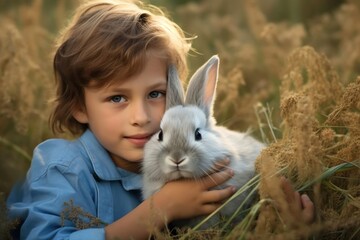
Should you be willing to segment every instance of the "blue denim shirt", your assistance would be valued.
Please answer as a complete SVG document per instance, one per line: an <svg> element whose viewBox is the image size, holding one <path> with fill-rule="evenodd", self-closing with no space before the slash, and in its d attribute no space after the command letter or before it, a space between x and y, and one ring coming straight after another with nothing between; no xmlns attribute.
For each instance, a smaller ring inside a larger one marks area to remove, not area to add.
<svg viewBox="0 0 360 240"><path fill-rule="evenodd" d="M142 199L140 190L142 186L141 175L129 172L116 167L106 150L99 143L91 131L87 130L79 139L72 141L61 139L50 139L40 144L35 148L31 166L24 181L14 187L7 201L10 219L20 219L22 223L20 230L20 239L34 239L38 240L45 239L94 239L98 240L105 239L104 226L87 228L81 230L77 229L72 221L67 220L62 223L61 214L65 207L64 203L72 200L75 207L81 207L84 212L88 213L106 223L112 223L126 214L139 205Z"/></svg>

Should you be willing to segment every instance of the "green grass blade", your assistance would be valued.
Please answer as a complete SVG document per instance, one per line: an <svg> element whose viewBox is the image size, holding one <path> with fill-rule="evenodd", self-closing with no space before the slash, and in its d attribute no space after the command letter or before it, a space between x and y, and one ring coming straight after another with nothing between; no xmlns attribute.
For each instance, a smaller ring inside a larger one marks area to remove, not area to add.
<svg viewBox="0 0 360 240"><path fill-rule="evenodd" d="M336 173L343 171L346 171L355 167L358 167L359 169L360 161L360 160L354 160L356 161L343 163L329 168L324 171L321 175L304 184L301 188L298 189L298 191L302 191L314 184L314 183L321 182L321 181L330 177Z"/></svg>
<svg viewBox="0 0 360 240"><path fill-rule="evenodd" d="M28 154L22 149L17 145L0 136L0 143L12 149L13 151L21 156L28 161L31 162L32 159L30 155Z"/></svg>

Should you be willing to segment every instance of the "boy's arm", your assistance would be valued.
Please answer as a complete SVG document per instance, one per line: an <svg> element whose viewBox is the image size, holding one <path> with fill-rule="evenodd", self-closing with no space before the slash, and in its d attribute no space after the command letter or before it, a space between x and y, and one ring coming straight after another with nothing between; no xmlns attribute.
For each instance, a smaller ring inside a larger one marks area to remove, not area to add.
<svg viewBox="0 0 360 240"><path fill-rule="evenodd" d="M91 193L96 191L89 188L91 186L85 183L89 176L69 174L66 173L68 167L59 166L47 167L46 173L42 174L42 169L38 168L32 169L25 182L21 185L20 184L15 187L7 200L9 215L10 218L16 220L22 220L19 232L21 239L70 239L104 239L104 228L91 228L80 230L75 227L73 223L62 218L62 212L64 208L64 202L74 199L74 206L80 206L84 212L91 214L95 216L97 210L93 206ZM30 177L37 170L42 177L34 179ZM38 159L34 158L32 164L38 164ZM81 186L82 191L73 187L76 186Z"/></svg>
<svg viewBox="0 0 360 240"><path fill-rule="evenodd" d="M200 215L209 214L215 210L221 205L221 201L231 196L235 190L231 187L221 190L216 190L208 191L208 189L226 181L234 174L226 170L214 174L199 181L185 180L168 182L161 190L145 201L127 215L105 228L106 239L114 239L118 238L123 239L147 239L152 232L162 229L168 223L176 219L189 218ZM312 223L314 218L314 206L311 200L305 195L301 195L294 190L290 182L282 178L282 187L290 207L292 214L298 219L306 224Z"/></svg>
<svg viewBox="0 0 360 240"><path fill-rule="evenodd" d="M154 194L151 198L147 199L132 211L122 218L111 224L105 227L106 239L147 239L152 232L162 229L168 223L176 219L190 218L201 215L209 214L218 208L221 204L221 202L231 196L236 190L232 187L220 190L207 190L230 179L234 172L229 170L213 173L209 176L197 181L193 180L182 180L169 182L158 192Z"/></svg>

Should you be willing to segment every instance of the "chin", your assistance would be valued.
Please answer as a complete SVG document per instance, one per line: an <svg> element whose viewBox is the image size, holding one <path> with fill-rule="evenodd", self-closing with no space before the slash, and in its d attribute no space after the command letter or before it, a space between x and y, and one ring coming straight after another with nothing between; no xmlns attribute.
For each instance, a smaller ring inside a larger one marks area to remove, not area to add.
<svg viewBox="0 0 360 240"><path fill-rule="evenodd" d="M126 158L129 162L142 162L143 160L143 151L134 151L130 152L129 150L128 155Z"/></svg>
<svg viewBox="0 0 360 240"><path fill-rule="evenodd" d="M167 179L168 177L169 181L175 180L183 178L193 178L193 176L190 172L184 171L175 171L167 174Z"/></svg>
<svg viewBox="0 0 360 240"><path fill-rule="evenodd" d="M127 154L127 157L124 153L112 154L111 155L112 159L114 160L116 164L120 166L126 164L124 165L133 164L140 164L143 160L143 152L139 153L137 153L131 152L134 154Z"/></svg>
<svg viewBox="0 0 360 240"><path fill-rule="evenodd" d="M136 163L141 163L143 160L142 156L138 158L132 158L128 159L129 162Z"/></svg>

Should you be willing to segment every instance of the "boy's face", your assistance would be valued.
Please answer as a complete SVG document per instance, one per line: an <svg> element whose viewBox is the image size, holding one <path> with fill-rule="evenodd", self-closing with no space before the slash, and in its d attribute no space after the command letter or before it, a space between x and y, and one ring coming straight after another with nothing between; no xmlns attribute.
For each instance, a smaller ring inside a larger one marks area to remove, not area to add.
<svg viewBox="0 0 360 240"><path fill-rule="evenodd" d="M143 70L138 74L127 79L119 79L119 81L107 87L98 89L92 88L85 88L85 110L76 112L74 114L75 119L82 123L87 123L89 127L103 146L108 150L113 160L117 166L130 171L137 172L143 157L143 152L144 146L151 136L158 131L161 119L165 110L166 97L165 96L167 84L167 71L166 64L158 58L153 57L148 60Z"/></svg>

